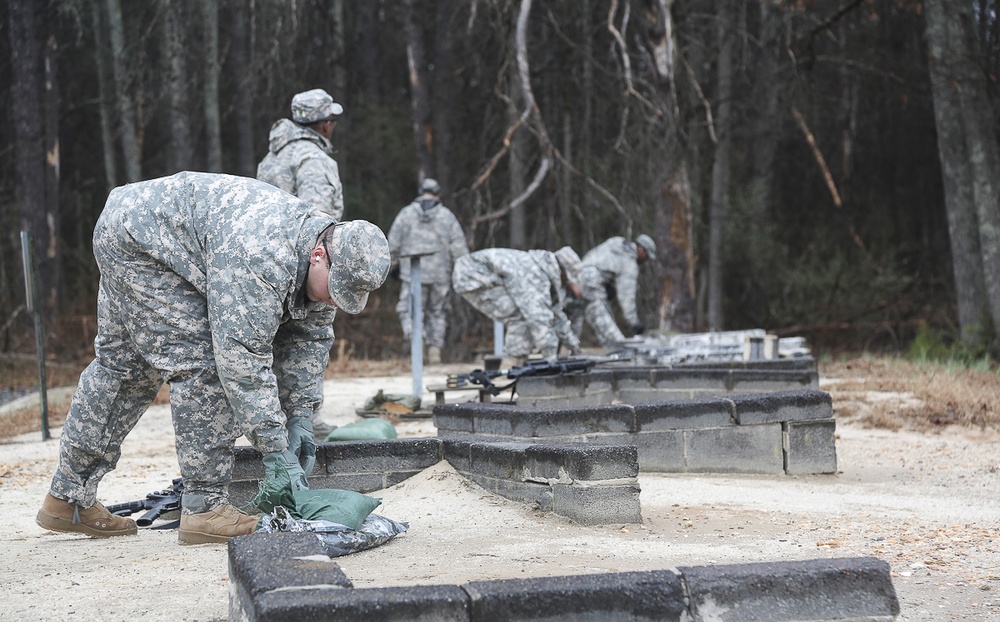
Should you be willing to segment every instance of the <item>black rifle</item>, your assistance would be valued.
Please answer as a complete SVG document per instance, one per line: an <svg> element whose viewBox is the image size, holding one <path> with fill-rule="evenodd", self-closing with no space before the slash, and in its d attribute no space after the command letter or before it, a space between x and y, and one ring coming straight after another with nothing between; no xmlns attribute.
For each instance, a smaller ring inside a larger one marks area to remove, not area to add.
<svg viewBox="0 0 1000 622"><path fill-rule="evenodd" d="M518 378L530 376L551 376L586 372L600 364L618 361L627 360L626 356L615 355L600 359L582 358L569 358L550 361L544 359L529 361L523 366L515 366L505 370L486 370L476 369L470 372L448 374L446 385L449 388L462 388L471 383L481 385L492 395L497 395L502 391L514 385ZM506 386L497 388L492 379L504 376L514 381Z"/></svg>
<svg viewBox="0 0 1000 622"><path fill-rule="evenodd" d="M105 506L107 510L114 515L123 516L130 516L135 512L146 511L135 523L140 527L148 527L163 515L181 511L181 499L183 492L183 478L174 478L171 488L167 490L157 491L147 494L145 499ZM166 529L176 527L176 521L152 529Z"/></svg>

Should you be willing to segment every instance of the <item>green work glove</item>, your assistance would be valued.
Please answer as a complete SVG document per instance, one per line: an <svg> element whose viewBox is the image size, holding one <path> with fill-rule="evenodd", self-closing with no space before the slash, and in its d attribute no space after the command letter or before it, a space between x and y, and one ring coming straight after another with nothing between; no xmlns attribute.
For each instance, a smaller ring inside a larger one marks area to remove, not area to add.
<svg viewBox="0 0 1000 622"><path fill-rule="evenodd" d="M271 452L264 455L262 461L266 470L267 481L273 481L275 478L275 471L279 463L287 471L293 491L308 490L309 488L307 478L295 455L291 451L287 451L281 452Z"/></svg>
<svg viewBox="0 0 1000 622"><path fill-rule="evenodd" d="M316 448L312 421L308 418L303 416L295 416L288 419L286 424L288 439L288 449L297 459L298 463L307 476L311 474L316 462Z"/></svg>

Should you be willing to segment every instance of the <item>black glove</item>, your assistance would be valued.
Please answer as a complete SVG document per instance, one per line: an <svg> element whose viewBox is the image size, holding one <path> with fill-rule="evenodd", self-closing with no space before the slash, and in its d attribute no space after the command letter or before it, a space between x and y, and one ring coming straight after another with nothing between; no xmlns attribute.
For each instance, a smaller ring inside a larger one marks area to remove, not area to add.
<svg viewBox="0 0 1000 622"><path fill-rule="evenodd" d="M632 336L636 336L641 335L645 332L646 327L641 322L632 326Z"/></svg>
<svg viewBox="0 0 1000 622"><path fill-rule="evenodd" d="M606 283L604 287L606 298L609 300L616 300L617 294L616 287L614 283Z"/></svg>
<svg viewBox="0 0 1000 622"><path fill-rule="evenodd" d="M400 269L398 264L391 268L389 275L390 278L397 281L400 280Z"/></svg>

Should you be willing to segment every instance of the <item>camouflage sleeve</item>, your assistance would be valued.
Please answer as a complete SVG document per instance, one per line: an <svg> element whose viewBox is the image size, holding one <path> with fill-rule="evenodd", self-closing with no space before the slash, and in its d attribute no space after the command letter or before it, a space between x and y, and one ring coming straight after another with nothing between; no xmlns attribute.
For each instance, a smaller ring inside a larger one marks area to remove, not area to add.
<svg viewBox="0 0 1000 622"><path fill-rule="evenodd" d="M272 366L272 343L280 323L284 298L268 283L245 267L221 266L207 274L206 295L216 366L220 381L243 431L254 447L263 453L287 449L285 421L278 395L277 381Z"/></svg>
<svg viewBox="0 0 1000 622"><path fill-rule="evenodd" d="M298 416L312 418L313 413L320 408L323 402L322 382L334 339L333 325L336 309L309 312L305 319L288 321L279 327L273 345L273 367L276 378L281 407L287 418Z"/></svg>
<svg viewBox="0 0 1000 622"><path fill-rule="evenodd" d="M625 320L631 325L636 325L639 321L636 304L637 283L639 270L638 264L634 260L630 259L624 262L624 268L618 273L615 284L618 302Z"/></svg>
<svg viewBox="0 0 1000 622"><path fill-rule="evenodd" d="M343 218L344 209L343 192L337 163L333 159L325 156L321 157L309 157L302 161L296 171L296 180L297 196L311 205L331 215L339 221Z"/></svg>
<svg viewBox="0 0 1000 622"><path fill-rule="evenodd" d="M572 350L578 349L580 345L579 339L574 332L570 321L563 310L562 305L559 305L554 311L554 316L553 325L560 344L564 345Z"/></svg>
<svg viewBox="0 0 1000 622"><path fill-rule="evenodd" d="M450 228L448 233L449 245L449 250L452 261L469 253L468 247L464 233L456 217L452 213Z"/></svg>

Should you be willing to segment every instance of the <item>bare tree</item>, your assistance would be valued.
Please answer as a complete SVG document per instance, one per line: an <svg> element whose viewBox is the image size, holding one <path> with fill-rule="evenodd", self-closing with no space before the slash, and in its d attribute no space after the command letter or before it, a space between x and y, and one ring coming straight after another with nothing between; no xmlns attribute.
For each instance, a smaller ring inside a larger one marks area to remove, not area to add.
<svg viewBox="0 0 1000 622"><path fill-rule="evenodd" d="M120 0L105 0L108 17L109 40L112 57L112 72L115 84L115 100L120 126L120 134L127 182L139 181L142 177L141 158L137 135L136 117L128 78L128 70L125 46L125 37Z"/></svg>
<svg viewBox="0 0 1000 622"><path fill-rule="evenodd" d="M929 0L925 3L927 14L926 23L939 151L951 239L957 303L962 337L969 344L981 343L988 334L987 323L993 321L993 350L997 352L996 330L1000 325L1000 151L998 147L994 110L987 93L986 77L978 66L976 29L971 6L942 0Z"/></svg>
<svg viewBox="0 0 1000 622"><path fill-rule="evenodd" d="M171 172L190 169L192 165L191 135L188 111L188 85L185 52L184 30L179 25L178 8L179 0L162 0L161 13L163 24L161 30L163 54L166 66L165 79L163 85L168 106L168 113L170 121L170 163Z"/></svg>
<svg viewBox="0 0 1000 622"><path fill-rule="evenodd" d="M203 106L207 144L207 170L211 172L219 172L223 171L222 158L221 125L219 98L219 79L220 71L218 17L218 0L199 0L202 21L204 48L204 81Z"/></svg>
<svg viewBox="0 0 1000 622"><path fill-rule="evenodd" d="M434 176L433 169L433 130L431 124L430 98L428 88L427 65L425 55L424 37L419 0L404 0L405 18L406 46L409 74L411 106L418 174L418 181Z"/></svg>

